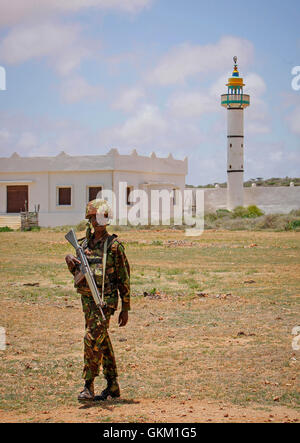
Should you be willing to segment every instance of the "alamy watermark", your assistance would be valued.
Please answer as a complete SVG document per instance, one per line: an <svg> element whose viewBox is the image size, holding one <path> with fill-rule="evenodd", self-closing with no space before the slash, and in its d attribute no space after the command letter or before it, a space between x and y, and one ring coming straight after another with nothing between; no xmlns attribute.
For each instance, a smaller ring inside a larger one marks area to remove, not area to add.
<svg viewBox="0 0 300 443"><path fill-rule="evenodd" d="M5 91L6 89L6 71L4 67L0 66L0 91Z"/></svg>
<svg viewBox="0 0 300 443"><path fill-rule="evenodd" d="M185 235L190 236L199 236L203 234L204 230L204 191L200 189L185 189L183 192L179 189L153 189L149 190L139 189L133 189L128 194L128 189L127 182L119 182L119 186L118 199L112 190L108 189L104 189L98 193L97 198L105 199L112 209L111 224L125 226L129 223L133 226L156 226L160 224L167 226L185 226ZM99 225L106 223L100 215L97 219Z"/></svg>
<svg viewBox="0 0 300 443"><path fill-rule="evenodd" d="M292 69L291 73L294 77L292 80L291 86L294 91L299 91L300 89L300 66L296 66Z"/></svg>
<svg viewBox="0 0 300 443"><path fill-rule="evenodd" d="M4 327L0 327L0 351L2 351L6 350L6 331Z"/></svg>
<svg viewBox="0 0 300 443"><path fill-rule="evenodd" d="M299 351L300 349L300 326L295 326L292 331L292 335L295 336L292 341L292 349L295 351Z"/></svg>

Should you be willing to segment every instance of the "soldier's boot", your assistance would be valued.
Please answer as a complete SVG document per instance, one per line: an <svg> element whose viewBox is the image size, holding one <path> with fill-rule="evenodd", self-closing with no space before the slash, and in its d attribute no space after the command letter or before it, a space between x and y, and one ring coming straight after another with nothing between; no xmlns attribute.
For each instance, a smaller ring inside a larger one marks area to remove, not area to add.
<svg viewBox="0 0 300 443"><path fill-rule="evenodd" d="M109 396L113 398L117 398L120 397L120 388L118 383L117 378L109 378L111 379L107 379L107 387L103 390L99 396L95 396L94 400L97 401L102 401L106 400Z"/></svg>
<svg viewBox="0 0 300 443"><path fill-rule="evenodd" d="M78 396L78 401L81 402L93 401L95 396L94 393L94 380L86 380L84 388L80 393Z"/></svg>

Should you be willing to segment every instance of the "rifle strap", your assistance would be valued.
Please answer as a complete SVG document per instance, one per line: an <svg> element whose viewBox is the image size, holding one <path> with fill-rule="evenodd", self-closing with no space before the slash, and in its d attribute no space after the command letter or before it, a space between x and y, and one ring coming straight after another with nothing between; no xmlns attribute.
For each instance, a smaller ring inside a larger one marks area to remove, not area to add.
<svg viewBox="0 0 300 443"><path fill-rule="evenodd" d="M105 279L106 267L107 251L107 247L108 239L106 239L104 244L103 257L102 264L103 262L102 283L102 301L104 301L104 287Z"/></svg>

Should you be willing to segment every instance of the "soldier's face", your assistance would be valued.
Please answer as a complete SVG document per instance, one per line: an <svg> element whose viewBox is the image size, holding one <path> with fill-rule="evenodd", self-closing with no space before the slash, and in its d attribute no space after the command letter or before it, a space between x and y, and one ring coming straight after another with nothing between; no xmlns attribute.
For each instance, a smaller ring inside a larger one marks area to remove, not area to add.
<svg viewBox="0 0 300 443"><path fill-rule="evenodd" d="M105 229L107 225L106 224L102 224L105 223L100 219L99 215L98 217L95 215L93 215L89 217L89 220L95 230L100 230Z"/></svg>

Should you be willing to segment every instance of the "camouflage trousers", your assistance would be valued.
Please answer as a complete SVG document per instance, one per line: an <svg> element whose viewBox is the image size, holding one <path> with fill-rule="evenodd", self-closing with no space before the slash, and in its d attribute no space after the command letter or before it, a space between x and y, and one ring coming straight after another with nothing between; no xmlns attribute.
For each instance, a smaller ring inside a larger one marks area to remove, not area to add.
<svg viewBox="0 0 300 443"><path fill-rule="evenodd" d="M99 373L102 364L103 374L106 379L113 378L118 376L115 358L113 349L108 332L110 318L114 310L108 307L103 309L106 320L106 328L101 321L101 316L99 311L95 304L94 300L91 296L81 295L83 310L85 317L84 355L84 361L83 378L86 380L94 379Z"/></svg>

